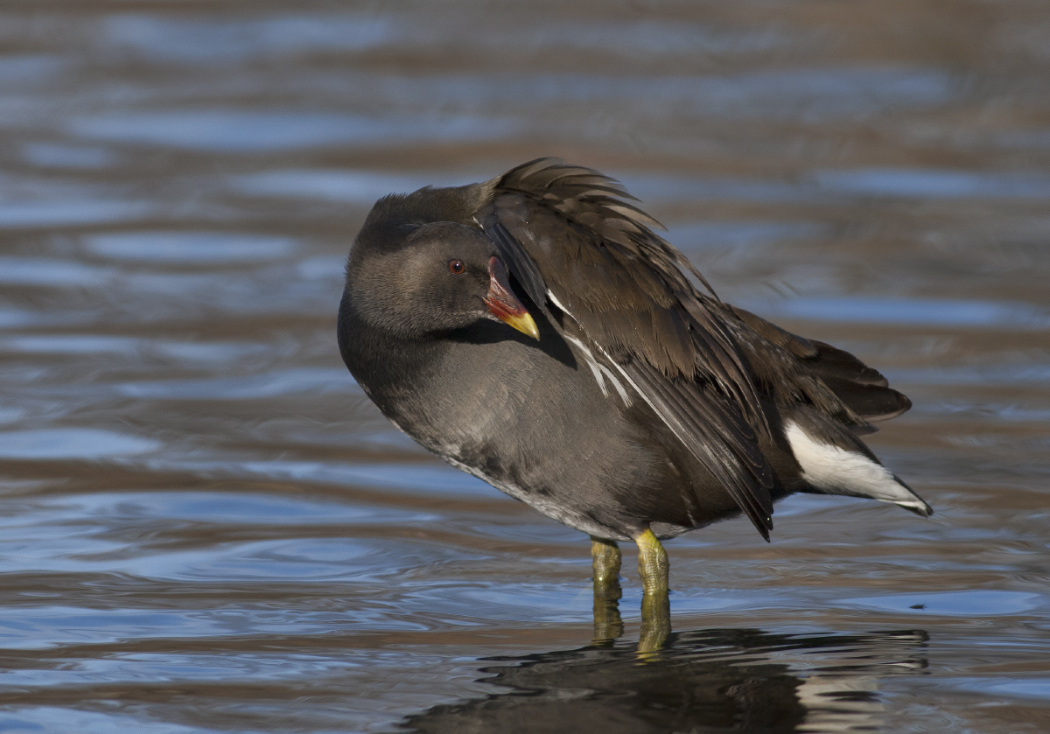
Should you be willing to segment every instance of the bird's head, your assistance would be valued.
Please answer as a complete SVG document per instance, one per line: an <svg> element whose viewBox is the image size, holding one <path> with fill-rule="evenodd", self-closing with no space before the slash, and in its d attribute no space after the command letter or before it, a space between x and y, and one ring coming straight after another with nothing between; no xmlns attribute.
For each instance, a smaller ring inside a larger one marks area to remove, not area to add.
<svg viewBox="0 0 1050 734"><path fill-rule="evenodd" d="M442 221L401 228L399 233L387 228L383 242L359 235L348 262L346 292L360 315L374 325L409 338L437 334L467 327L481 319L498 320L531 337L540 339L535 322L512 289L506 268L494 244L478 229L459 223Z"/></svg>

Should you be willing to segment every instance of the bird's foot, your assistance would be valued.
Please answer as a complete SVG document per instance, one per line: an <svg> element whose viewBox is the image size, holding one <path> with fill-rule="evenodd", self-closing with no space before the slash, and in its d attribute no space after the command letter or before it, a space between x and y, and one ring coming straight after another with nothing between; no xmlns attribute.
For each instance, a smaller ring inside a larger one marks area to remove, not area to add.
<svg viewBox="0 0 1050 734"><path fill-rule="evenodd" d="M594 624L593 644L607 644L623 635L623 625L618 606L618 602L622 595L619 579L621 564L621 553L616 542L592 537L592 555L594 602L593 610Z"/></svg>
<svg viewBox="0 0 1050 734"><path fill-rule="evenodd" d="M668 591L669 562L666 552L652 530L648 529L634 539L639 549L638 565L643 587L643 594L641 611L642 619L638 650L643 655L655 652L664 646L671 631Z"/></svg>

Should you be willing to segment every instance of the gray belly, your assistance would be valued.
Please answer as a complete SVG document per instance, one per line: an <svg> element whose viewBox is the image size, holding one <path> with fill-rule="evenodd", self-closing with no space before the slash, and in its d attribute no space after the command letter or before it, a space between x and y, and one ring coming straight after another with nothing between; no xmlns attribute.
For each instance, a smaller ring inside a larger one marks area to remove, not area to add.
<svg viewBox="0 0 1050 734"><path fill-rule="evenodd" d="M459 345L455 364L446 365L424 384L416 383L413 396L378 396L377 402L397 426L429 450L456 466L558 521L592 535L627 540L645 527L629 515L618 499L643 490L651 463L623 413L631 401L627 389L608 374L597 374L582 360L570 365L539 350L512 341L493 344ZM481 382L471 377L481 373L487 378ZM463 369L463 360L469 361L470 369Z"/></svg>

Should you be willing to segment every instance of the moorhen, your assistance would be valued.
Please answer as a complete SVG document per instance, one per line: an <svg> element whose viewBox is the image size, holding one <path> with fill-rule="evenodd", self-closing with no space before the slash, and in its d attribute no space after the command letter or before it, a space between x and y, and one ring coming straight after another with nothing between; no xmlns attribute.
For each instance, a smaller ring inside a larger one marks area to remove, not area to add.
<svg viewBox="0 0 1050 734"><path fill-rule="evenodd" d="M444 460L591 537L596 590L617 585L621 555L615 541L636 542L644 591L643 612L666 604L668 562L660 541L743 512L768 541L774 501L796 491L871 497L928 516L933 510L875 457L857 436L874 430L870 422L903 414L911 403L878 373L842 349L794 335L745 310L721 302L691 262L653 231L660 224L627 201L633 199L619 183L591 169L544 157L483 183L385 196L373 206L350 251L337 324L342 358L364 391L397 427Z"/></svg>

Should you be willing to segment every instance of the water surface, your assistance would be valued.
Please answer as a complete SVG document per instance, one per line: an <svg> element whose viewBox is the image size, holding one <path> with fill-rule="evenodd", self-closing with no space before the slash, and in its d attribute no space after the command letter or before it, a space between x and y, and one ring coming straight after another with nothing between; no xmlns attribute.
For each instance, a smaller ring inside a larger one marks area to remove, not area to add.
<svg viewBox="0 0 1050 734"><path fill-rule="evenodd" d="M0 730L92 733L488 731L728 731L1044 732L1050 728L1050 287L1050 8L1031 2L758 3L481 5L451 2L407 4L62 0L7 4L0 12L0 554ZM745 520L733 520L670 542L674 634L665 652L637 654L639 587L626 557L623 639L592 646L588 540L425 454L381 417L340 364L333 333L345 254L372 201L388 192L482 180L538 155L557 155L621 178L727 300L862 356L914 400L915 408L870 439L879 455L937 509L929 521L881 504L811 495L779 504L773 543L766 545Z"/></svg>

